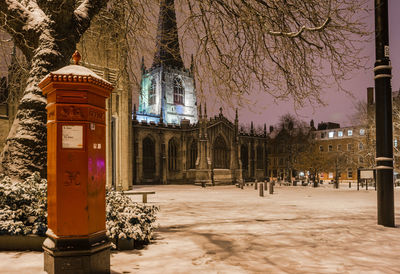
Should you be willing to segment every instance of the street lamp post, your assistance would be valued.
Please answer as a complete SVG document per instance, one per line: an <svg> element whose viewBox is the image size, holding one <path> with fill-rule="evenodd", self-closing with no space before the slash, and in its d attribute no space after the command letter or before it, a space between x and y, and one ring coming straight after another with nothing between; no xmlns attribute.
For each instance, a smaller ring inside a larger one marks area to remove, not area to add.
<svg viewBox="0 0 400 274"><path fill-rule="evenodd" d="M378 224L390 227L395 227L394 214L394 197L393 174L393 147L392 140L393 136L392 127L392 113L391 66L389 56L388 14L388 0L375 0L375 26L376 48L376 60L374 69L376 108L376 156L377 202Z"/></svg>

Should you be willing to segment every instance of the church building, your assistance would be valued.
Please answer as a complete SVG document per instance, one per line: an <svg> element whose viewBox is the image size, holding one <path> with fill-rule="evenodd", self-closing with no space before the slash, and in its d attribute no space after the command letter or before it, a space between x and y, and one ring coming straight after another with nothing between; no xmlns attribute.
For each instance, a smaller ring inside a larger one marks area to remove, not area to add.
<svg viewBox="0 0 400 274"><path fill-rule="evenodd" d="M134 106L132 126L133 130L133 184L190 184L195 183L218 184L228 184L243 180L265 180L267 173L267 132L264 124L264 132L256 133L253 127L247 133L239 129L239 123L237 110L234 122L229 121L223 114L222 107L218 116L208 118L206 104L202 107L197 101L195 82L193 76L193 66L186 68L180 53L178 34L174 4L174 0L162 0L161 2L154 59L151 67L147 68L142 63L142 76L141 89L138 109Z"/></svg>

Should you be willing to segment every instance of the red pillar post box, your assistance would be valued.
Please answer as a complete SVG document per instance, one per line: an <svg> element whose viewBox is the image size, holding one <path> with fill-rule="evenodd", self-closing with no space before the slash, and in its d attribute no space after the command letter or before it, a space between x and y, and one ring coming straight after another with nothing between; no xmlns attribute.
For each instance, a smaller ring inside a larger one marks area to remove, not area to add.
<svg viewBox="0 0 400 274"><path fill-rule="evenodd" d="M110 244L106 235L105 190L106 173L105 154L105 118L105 103L113 88L111 84L102 79L89 69L78 65L70 65L51 73L42 80L39 86L47 97L47 135L48 165L47 169L48 189L48 225L47 238L43 244L44 252L44 269L49 273L110 273Z"/></svg>

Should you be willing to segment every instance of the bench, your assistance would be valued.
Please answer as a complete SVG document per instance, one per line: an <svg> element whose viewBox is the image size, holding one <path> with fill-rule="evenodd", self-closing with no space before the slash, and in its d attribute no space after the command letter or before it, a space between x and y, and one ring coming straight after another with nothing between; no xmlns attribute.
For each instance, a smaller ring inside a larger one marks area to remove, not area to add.
<svg viewBox="0 0 400 274"><path fill-rule="evenodd" d="M153 191L139 191L137 192L126 192L123 194L128 195L142 195L142 201L143 203L147 203L147 195L150 194L155 194L155 192Z"/></svg>

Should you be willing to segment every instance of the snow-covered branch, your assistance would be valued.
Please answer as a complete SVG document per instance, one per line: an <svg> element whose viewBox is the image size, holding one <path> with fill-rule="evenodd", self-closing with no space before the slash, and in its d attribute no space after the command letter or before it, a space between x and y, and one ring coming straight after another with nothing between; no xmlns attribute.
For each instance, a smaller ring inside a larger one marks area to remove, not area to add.
<svg viewBox="0 0 400 274"><path fill-rule="evenodd" d="M5 1L0 1L0 21L1 25L12 37L27 58L31 58L33 50L37 45L41 30L43 30L44 25L48 23L48 18L38 6L35 1L29 1L24 4L15 0L7 0Z"/></svg>
<svg viewBox="0 0 400 274"><path fill-rule="evenodd" d="M76 27L77 34L82 35L87 29L90 25L90 23L92 19L100 10L102 8L110 1L108 0L85 0L75 9L74 14L74 19Z"/></svg>
<svg viewBox="0 0 400 274"><path fill-rule="evenodd" d="M311 32L316 31L320 31L324 29L329 23L331 19L329 16L324 22L323 24L317 27L307 27L303 25L297 32L292 32L274 31L268 31L267 30L268 34L275 36L284 36L290 38L294 38L298 37L305 31L309 31Z"/></svg>

